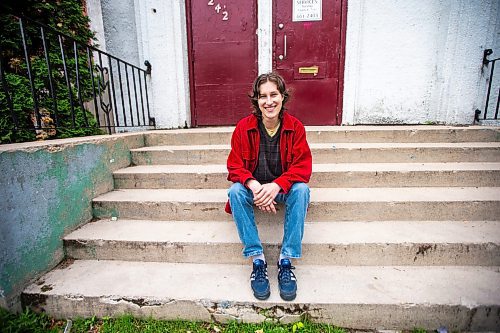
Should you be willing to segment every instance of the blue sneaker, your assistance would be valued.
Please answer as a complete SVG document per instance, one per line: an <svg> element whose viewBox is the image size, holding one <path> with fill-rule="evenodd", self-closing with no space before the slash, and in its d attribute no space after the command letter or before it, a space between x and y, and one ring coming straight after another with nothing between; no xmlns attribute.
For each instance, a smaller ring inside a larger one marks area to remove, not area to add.
<svg viewBox="0 0 500 333"><path fill-rule="evenodd" d="M251 287L253 291L255 297L260 300L266 300L270 295L270 286L267 273L267 265L262 259L258 259L253 262L253 270L251 276Z"/></svg>
<svg viewBox="0 0 500 333"><path fill-rule="evenodd" d="M283 300L287 301L291 301L295 299L296 295L297 287L296 278L292 270L296 268L291 265L291 261L288 259L282 259L280 264L278 262L278 279L280 295Z"/></svg>

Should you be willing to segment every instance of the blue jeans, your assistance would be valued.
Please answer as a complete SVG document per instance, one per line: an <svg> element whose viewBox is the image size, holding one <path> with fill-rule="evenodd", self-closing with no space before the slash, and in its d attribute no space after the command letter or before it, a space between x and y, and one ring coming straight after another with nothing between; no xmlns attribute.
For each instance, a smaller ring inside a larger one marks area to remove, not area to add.
<svg viewBox="0 0 500 333"><path fill-rule="evenodd" d="M310 191L308 186L304 183L295 183L287 194L279 193L276 197L274 201L285 204L285 210L284 233L281 250L281 255L291 258L300 258L302 253L302 241L304 230L304 224L310 197ZM233 217L237 227L240 239L243 244L243 255L246 257L258 255L263 253L263 248L259 237L254 215L253 192L240 183L233 183L228 192L229 199Z"/></svg>

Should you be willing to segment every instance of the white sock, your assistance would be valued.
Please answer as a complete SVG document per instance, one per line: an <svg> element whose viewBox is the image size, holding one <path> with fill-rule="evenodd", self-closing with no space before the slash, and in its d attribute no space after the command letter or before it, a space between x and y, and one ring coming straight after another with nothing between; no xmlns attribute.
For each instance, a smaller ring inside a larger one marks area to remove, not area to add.
<svg viewBox="0 0 500 333"><path fill-rule="evenodd" d="M253 262L257 260L258 259L260 259L264 261L265 262L266 262L264 254L263 253L258 255L252 256L252 258Z"/></svg>
<svg viewBox="0 0 500 333"><path fill-rule="evenodd" d="M289 259L291 263L291 258L288 257L281 254L280 254L279 258L279 262L281 265L281 260L284 259Z"/></svg>

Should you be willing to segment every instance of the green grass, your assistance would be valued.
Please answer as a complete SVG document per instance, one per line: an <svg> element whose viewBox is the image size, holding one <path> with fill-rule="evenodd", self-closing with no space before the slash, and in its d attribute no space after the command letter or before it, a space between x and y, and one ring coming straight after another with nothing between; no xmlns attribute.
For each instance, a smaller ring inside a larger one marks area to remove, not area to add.
<svg viewBox="0 0 500 333"><path fill-rule="evenodd" d="M159 333L163 332L174 333L270 333L345 333L353 331L326 324L313 323L306 320L291 324L279 324L271 322L267 322L256 324L248 324L233 322L226 324L184 321L166 321L151 319L139 319L126 315L116 318L107 317L100 319L95 317L83 319L76 319L72 321L71 333ZM0 333L28 333L63 332L67 324L67 320L56 320L49 317L45 314L39 314L29 310L19 314L11 314L0 307ZM423 329L416 328L405 332L412 333L428 333Z"/></svg>
<svg viewBox="0 0 500 333"><path fill-rule="evenodd" d="M55 327L55 321L44 314L37 314L31 311L27 310L25 312L18 314L12 314L1 308L0 309L0 332L5 333L25 333L57 332L61 331Z"/></svg>
<svg viewBox="0 0 500 333"><path fill-rule="evenodd" d="M166 332L177 333L199 332L206 333L238 333L242 332L257 333L310 333L314 332L333 333L347 333L347 330L324 324L318 324L305 321L286 325L269 322L257 324L246 324L233 322L226 324L184 321L165 321L150 319L139 319L126 315L116 318L105 318L99 319L95 317L84 319L75 319L72 324L71 333L137 333L141 332L152 333ZM12 314L0 308L0 333L20 333L63 332L67 322L62 320L55 320L44 314L38 314L28 310L20 314Z"/></svg>

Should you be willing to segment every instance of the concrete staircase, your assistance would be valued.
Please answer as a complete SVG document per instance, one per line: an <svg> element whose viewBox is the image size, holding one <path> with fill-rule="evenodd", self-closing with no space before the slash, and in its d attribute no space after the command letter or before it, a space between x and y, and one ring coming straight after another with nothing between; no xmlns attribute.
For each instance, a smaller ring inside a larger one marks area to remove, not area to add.
<svg viewBox="0 0 500 333"><path fill-rule="evenodd" d="M308 138L313 154L313 176L310 183L312 200L307 219L302 259L295 261L299 290L295 302L281 301L277 288L275 264L282 235L283 208L276 216L257 212L260 234L264 242L272 289L271 299L263 302L253 298L249 285L250 263L241 257L241 245L230 215L224 212L227 187L225 161L228 153L231 128L219 128L161 131L146 134L147 147L131 151L133 166L115 172L115 190L94 199L94 221L67 235L64 240L68 261L26 289L23 295L24 302L57 317L106 316L126 313L157 318L256 322L272 319L291 323L304 315L313 320L358 329L411 329L415 327L435 329L441 326L463 331L500 331L500 129L477 127L308 127Z"/></svg>

